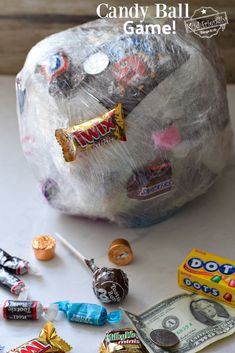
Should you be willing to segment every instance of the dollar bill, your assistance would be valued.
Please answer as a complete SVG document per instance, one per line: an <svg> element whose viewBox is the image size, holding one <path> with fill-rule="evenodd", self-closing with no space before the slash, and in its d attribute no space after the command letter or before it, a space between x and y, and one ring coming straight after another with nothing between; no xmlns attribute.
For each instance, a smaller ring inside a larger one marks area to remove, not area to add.
<svg viewBox="0 0 235 353"><path fill-rule="evenodd" d="M146 310L142 313L137 315L123 309L127 317L135 328L146 347L152 353L162 353L166 351L158 346L150 339L150 333L156 329L167 329L173 331L178 337L181 343L171 350L171 352L178 353L194 353L199 351L216 341L224 338L235 332L235 309L217 302L195 294L179 294L163 301Z"/></svg>

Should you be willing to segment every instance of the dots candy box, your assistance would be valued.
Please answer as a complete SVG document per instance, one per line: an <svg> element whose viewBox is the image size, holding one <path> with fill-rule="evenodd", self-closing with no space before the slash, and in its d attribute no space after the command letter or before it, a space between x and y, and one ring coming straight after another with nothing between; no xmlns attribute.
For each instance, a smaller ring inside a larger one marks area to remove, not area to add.
<svg viewBox="0 0 235 353"><path fill-rule="evenodd" d="M178 282L179 286L186 290L218 300L235 308L235 262L207 252L197 249L193 249L185 259L178 270Z"/></svg>

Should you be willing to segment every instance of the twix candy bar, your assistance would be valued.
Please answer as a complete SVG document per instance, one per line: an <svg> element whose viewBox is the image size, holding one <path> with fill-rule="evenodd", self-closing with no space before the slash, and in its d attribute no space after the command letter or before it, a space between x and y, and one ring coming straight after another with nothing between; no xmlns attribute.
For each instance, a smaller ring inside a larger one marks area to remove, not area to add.
<svg viewBox="0 0 235 353"><path fill-rule="evenodd" d="M69 351L73 348L71 346L58 336L52 323L48 321L40 333L39 337L38 337L27 342L18 347L7 352L10 353L42 353L46 352L51 353L49 352L60 353L64 353Z"/></svg>
<svg viewBox="0 0 235 353"><path fill-rule="evenodd" d="M99 117L94 118L90 120L77 125L72 126L68 128L63 128L55 130L55 135L58 142L61 146L63 151L64 158L66 162L70 162L75 160L78 151L83 152L93 148L98 145L103 145L110 142L114 139L121 141L126 141L125 128L125 124L123 112L121 104L118 104L115 108Z"/></svg>

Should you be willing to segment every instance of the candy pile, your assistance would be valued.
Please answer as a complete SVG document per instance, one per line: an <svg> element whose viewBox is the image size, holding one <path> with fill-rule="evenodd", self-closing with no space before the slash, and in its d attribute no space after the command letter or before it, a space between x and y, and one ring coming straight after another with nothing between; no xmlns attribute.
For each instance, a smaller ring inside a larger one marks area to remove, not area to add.
<svg viewBox="0 0 235 353"><path fill-rule="evenodd" d="M186 33L183 23L177 23L177 33L168 35L124 34L122 22L102 19L51 36L39 43L30 51L25 64L16 81L20 133L24 153L37 172L43 194L50 205L65 213L106 219L130 226L144 226L165 219L187 202L205 192L213 183L222 170L230 153L232 136L227 103L223 65L212 40L199 41L197 37ZM145 21L155 22L152 18Z"/></svg>
<svg viewBox="0 0 235 353"><path fill-rule="evenodd" d="M22 280L21 280L15 275L23 275L28 273L31 274L36 274L37 272L33 269L30 266L29 262L21 259L17 257L9 255L7 252L2 249L0 249L0 284L12 292L13 294L18 295L24 290L25 290L25 285Z"/></svg>

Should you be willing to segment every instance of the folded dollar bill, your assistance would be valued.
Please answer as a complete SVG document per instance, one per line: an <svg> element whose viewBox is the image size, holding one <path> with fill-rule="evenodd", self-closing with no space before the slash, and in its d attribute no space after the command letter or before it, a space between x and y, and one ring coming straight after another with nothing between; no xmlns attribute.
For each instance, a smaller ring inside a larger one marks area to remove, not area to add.
<svg viewBox="0 0 235 353"><path fill-rule="evenodd" d="M235 309L227 306L220 303L195 294L179 294L163 301L146 310L142 313L137 315L123 309L127 317L138 332L140 337L148 350L152 353L163 353L165 350L159 347L151 340L150 335L153 330L160 329L166 329L171 331L178 336L180 343L174 348L170 352L179 353L194 353L199 351L216 341L224 338L235 332Z"/></svg>

